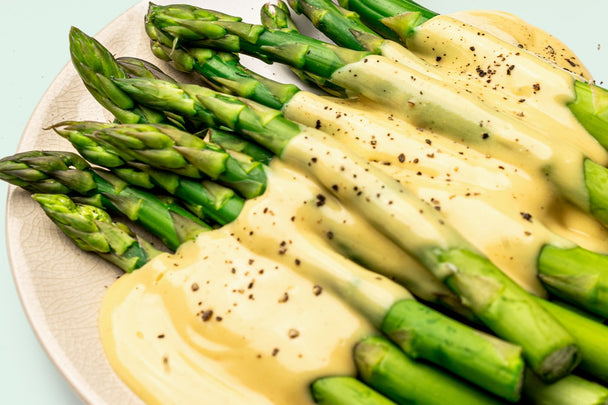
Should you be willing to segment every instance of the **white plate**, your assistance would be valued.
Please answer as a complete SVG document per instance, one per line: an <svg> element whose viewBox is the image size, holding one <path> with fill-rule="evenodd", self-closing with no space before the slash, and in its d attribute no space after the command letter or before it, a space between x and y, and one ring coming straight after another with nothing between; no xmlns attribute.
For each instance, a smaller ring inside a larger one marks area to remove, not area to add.
<svg viewBox="0 0 608 405"><path fill-rule="evenodd" d="M60 371L85 401L94 404L141 404L140 400L116 377L106 360L98 337L97 316L100 301L107 287L119 276L120 272L96 257L81 252L70 243L46 217L26 192L11 187L8 194L7 225L8 252L19 292L27 314L38 337ZM593 17L600 25L600 17L608 14L608 3L590 0L578 2L578 10L583 10L580 21L572 21L576 16L568 3L558 6L547 0L534 2L462 1L458 2L430 0L424 4L437 11L447 12L470 8L498 8L513 12L555 33L575 50L596 76L601 66L607 66L605 52L598 50L599 36L594 38ZM39 129L62 120L70 119L109 120L110 116L87 93L72 67L68 65L61 72L41 100L24 132L18 151L42 149L49 150L70 150L68 143L51 132ZM145 0L126 12L106 27L97 38L117 56L136 56L153 61L141 21L148 5ZM259 22L258 11L264 0L249 0L245 6L243 0L203 0L190 3L242 16L249 22ZM274 78L288 80L284 69L248 60L249 66L263 74L273 72ZM592 15L583 11L592 8Z"/></svg>

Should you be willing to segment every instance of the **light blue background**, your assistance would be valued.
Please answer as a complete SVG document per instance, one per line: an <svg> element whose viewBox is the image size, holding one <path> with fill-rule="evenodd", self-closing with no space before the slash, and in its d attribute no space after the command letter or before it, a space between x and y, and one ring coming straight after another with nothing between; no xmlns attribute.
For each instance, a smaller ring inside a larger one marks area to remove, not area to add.
<svg viewBox="0 0 608 405"><path fill-rule="evenodd" d="M68 34L71 25L77 26L87 33L95 33L137 2L137 0L117 0L91 1L87 0L9 1L2 0L2 22L0 26L0 37L3 41L0 59L0 156L6 156L15 152L21 135L34 108L54 78L69 60ZM17 295L7 259L5 236L6 185L1 181L0 188L0 386L0 403L14 405L30 404L61 405L81 404L82 402L50 361L38 342L26 318Z"/></svg>
<svg viewBox="0 0 608 405"><path fill-rule="evenodd" d="M1 1L3 15L0 33L3 43L0 70L0 155L5 156L15 152L20 136L30 115L46 89L59 71L69 61L67 36L70 25L74 25L89 33L94 33L138 1L132 0L108 0L97 2L78 0L27 1ZM80 404L80 400L46 356L29 325L19 302L6 255L4 231L0 232L0 402L7 404ZM608 81L608 38L604 19L608 12L608 5L602 0L580 0L575 2L540 0L534 1L513 0L507 3L495 1L452 1L429 0L421 2L430 8L445 13L459 9L503 7L548 30L563 40L576 51L598 80ZM0 186L0 230L5 229L4 214L6 207L6 186L3 182Z"/></svg>

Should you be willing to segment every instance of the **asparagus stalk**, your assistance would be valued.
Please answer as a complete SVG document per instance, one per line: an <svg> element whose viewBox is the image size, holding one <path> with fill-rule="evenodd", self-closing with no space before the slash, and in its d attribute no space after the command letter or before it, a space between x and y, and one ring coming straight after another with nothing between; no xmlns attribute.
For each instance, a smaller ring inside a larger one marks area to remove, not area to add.
<svg viewBox="0 0 608 405"><path fill-rule="evenodd" d="M236 54L224 52L215 52L209 49L193 46L176 46L176 39L169 34L158 29L146 20L146 31L151 40L151 47L153 52L158 58L170 62L178 70L185 72L195 72L201 75L214 89L249 98L272 108L279 108L290 99L296 93L301 90L293 84L283 84L259 75L241 65ZM266 23L285 30L296 29L288 14L288 10L285 5L280 8L267 5L262 10L262 20ZM331 83L324 79L296 69L292 69L303 81L311 83L333 95L342 97L346 95L344 89ZM151 10L157 6L151 5Z"/></svg>
<svg viewBox="0 0 608 405"><path fill-rule="evenodd" d="M125 182L105 171L93 169L78 155L68 152L45 152L34 151L21 153L6 157L0 160L0 178L34 193L73 194L86 197L89 203L96 201L97 205L124 214L127 218L138 223L160 239L170 249L174 250L185 241L192 239L201 232L208 231L210 227L183 208L175 204L166 204L147 192L128 186Z"/></svg>
<svg viewBox="0 0 608 405"><path fill-rule="evenodd" d="M425 8L410 0L340 0L339 3L344 7L358 14L364 23L385 37L398 41L407 46L409 37L415 32L416 28L438 14ZM608 91L592 83L575 80L574 90L575 98L566 105L581 124L604 148L608 149L608 107ZM331 29L343 31L343 27L336 24ZM349 47L346 41L338 44ZM325 32L331 28L320 27ZM326 4L327 9L332 5Z"/></svg>
<svg viewBox="0 0 608 405"><path fill-rule="evenodd" d="M73 122L61 127L57 126L55 129L57 133L69 140L80 153L89 161L94 164L111 169L114 174L129 184L143 188L150 189L157 186L176 196L186 203L188 208L200 218L222 225L233 221L240 214L244 201L231 189L208 180L200 181L190 180L172 172L155 169L143 163L131 162L129 166L125 166L126 162L122 157L124 154L107 144L102 145L88 135L98 126L103 129L106 125L92 122Z"/></svg>
<svg viewBox="0 0 608 405"><path fill-rule="evenodd" d="M326 377L315 380L311 386L311 392L315 402L321 405L395 405L395 403L380 394L353 377Z"/></svg>
<svg viewBox="0 0 608 405"><path fill-rule="evenodd" d="M608 404L608 388L575 375L570 375L552 384L546 384L531 372L528 372L525 379L524 400L531 404L540 405L568 405L572 404L583 405L604 405Z"/></svg>
<svg viewBox="0 0 608 405"><path fill-rule="evenodd" d="M219 91L228 91L233 92L241 96L250 98L262 104L275 108L280 108L283 103L292 97L299 89L295 84L284 84L264 78L250 71L240 64L238 56L232 53L218 52L203 48L185 48L180 46L176 47L176 41L170 35L159 30L153 25L146 21L146 31L151 40L151 47L153 52L158 58L170 62L175 69L188 73L197 72L214 88Z"/></svg>
<svg viewBox="0 0 608 405"><path fill-rule="evenodd" d="M159 111L138 105L131 100L111 82L109 78L128 77L128 73L117 63L111 53L96 40L72 26L69 36L71 57L73 65L82 79L85 86L97 101L121 122L126 123L170 123L179 127L183 127L185 123L181 118L167 115Z"/></svg>
<svg viewBox="0 0 608 405"><path fill-rule="evenodd" d="M475 339L467 333L453 333L461 328L460 322L439 316L436 312L411 300L404 300L394 305L384 319L381 330L411 358L423 358L449 370L501 397L513 401L519 401L523 380L523 364L521 360L521 348L507 343L490 335L475 331L482 339ZM434 323L435 327L431 331L424 325L416 324L421 321ZM426 335L420 340L418 336L419 331L425 331ZM437 333L432 340L427 337L429 333ZM414 316L419 311L423 312L424 316ZM477 341L475 347L470 345L473 340ZM500 357L489 361L494 356ZM452 361L457 361L453 364L447 364ZM462 359L463 354L467 359Z"/></svg>
<svg viewBox="0 0 608 405"><path fill-rule="evenodd" d="M569 109L586 130L605 148L608 149L608 90L594 84L584 82L576 80L574 88L576 99L568 104Z"/></svg>
<svg viewBox="0 0 608 405"><path fill-rule="evenodd" d="M521 388L521 381L523 366L520 348L501 343L450 320L429 309L423 310L418 302L412 301L407 304L392 307L389 314L393 320L411 316L418 310L418 315L427 320L416 322L404 323L392 326L390 331L394 336L396 341L408 348L407 352L414 357L422 357L440 364L455 371L500 395L513 399L518 399ZM444 345L442 341L447 331L454 336L458 335L461 345L457 347ZM487 348L487 355L481 356L484 360L476 364L476 358L469 356L472 351L481 347ZM413 340L432 348L426 351L406 337L409 333L418 337ZM146 171L154 178L154 174L149 167ZM434 341L427 341L430 337ZM443 362L447 358L450 362ZM432 328L427 330L430 324Z"/></svg>
<svg viewBox="0 0 608 405"><path fill-rule="evenodd" d="M184 43L196 42L197 46L203 46L213 49L219 49L232 52L242 52L255 55L269 62L281 62L328 79L333 72L348 63L362 59L370 53L339 48L294 32L287 32L283 30L268 30L262 26L233 21L205 21L205 26L214 26L216 30L213 37L206 36L206 29L198 29L197 20L185 16L168 21L163 6L155 6L150 8L147 17L147 21L159 29L168 33ZM188 35L176 35L181 30L188 30ZM204 10L210 14L216 11ZM260 48L264 48L264 52L259 52Z"/></svg>
<svg viewBox="0 0 608 405"><path fill-rule="evenodd" d="M523 347L525 356L534 369L544 378L551 380L567 374L578 361L574 341L553 318L532 301L530 296L475 250L431 208L394 181L358 158L350 155L325 135L309 128L305 129L286 119L279 112L248 101L220 94L208 89L190 87L187 96L215 115L215 119L234 130L246 134L284 160L300 166L335 194L337 198L354 208L398 245L416 257L466 301L477 316L501 337ZM137 79L117 79L114 83L139 102L148 102L154 105L180 105L162 98L168 94L186 94L182 87L150 80ZM163 87L171 85L171 91L162 91ZM150 90L160 84L160 89Z"/></svg>
<svg viewBox="0 0 608 405"><path fill-rule="evenodd" d="M368 337L357 343L354 350L355 361L360 375L363 381L377 391L399 404L424 404L429 405L450 403L455 405L494 404L505 403L482 392L451 376L423 363L413 361L403 354L398 348L382 337Z"/></svg>
<svg viewBox="0 0 608 405"><path fill-rule="evenodd" d="M410 0L385 0L381 1L359 0L339 0L339 4L347 9L357 13L358 15L365 24L384 37L397 41L401 40L405 41L408 35L418 26L437 15L437 13L425 8Z"/></svg>
<svg viewBox="0 0 608 405"><path fill-rule="evenodd" d="M237 218L241 211L245 201L240 197L231 189L220 185L212 181L206 180L201 181L197 180L191 180L174 173L156 169L145 164L132 161L131 165L138 173L149 177L151 182L188 204L188 207L201 207L195 210L195 213L206 220L210 220L217 224L222 225L232 222Z"/></svg>
<svg viewBox="0 0 608 405"><path fill-rule="evenodd" d="M179 114L194 116L200 114L213 121L212 125L217 126L225 125L234 126L235 122L226 123L222 121L223 117L214 117L213 113L226 114L222 111L216 111L203 103L203 99L209 96L215 98L216 92L193 85L187 85L142 78L136 79L115 79L114 83L132 98L144 105L149 105ZM567 287L552 284L552 289L560 289L560 295L590 310L601 314L608 311L608 303L602 293L598 293L606 288L606 275L607 270L589 261L578 270L581 278L599 277L600 282L596 285L571 281ZM608 200L608 191L602 186L604 177L608 171L587 159L584 164L585 178L589 200L592 205L592 213L599 218L605 217L608 213L603 207L603 203ZM539 269L541 273L547 272L545 280L565 279L572 271L558 260L552 260L559 250L555 249L542 249ZM261 144L276 153L287 143L288 139L271 138L279 142L278 146ZM269 109L262 113L266 115L264 122L274 122L273 116L280 113ZM245 104L236 102L231 108L238 112ZM286 133L294 130L294 123L287 124L282 124L290 126ZM590 256L599 256L589 252ZM182 153L188 149L181 148ZM233 116L229 120L236 121ZM267 133L272 136L273 131Z"/></svg>
<svg viewBox="0 0 608 405"><path fill-rule="evenodd" d="M539 255L539 267L543 269L539 276L544 285L553 294L569 302L575 303L579 306L599 315L608 317L608 271L608 256L600 255L578 247L567 249L562 249L546 244Z"/></svg>
<svg viewBox="0 0 608 405"><path fill-rule="evenodd" d="M325 0L288 0L289 4L296 13L300 14L304 13L309 18L313 25L339 45L352 49L363 51L368 50L357 40L356 35L363 33L370 35L376 35L376 33L361 22L357 14L353 12L334 5L331 1Z"/></svg>
<svg viewBox="0 0 608 405"><path fill-rule="evenodd" d="M210 128L206 133L206 135L210 141L229 151L235 151L247 155L256 161L267 165L270 163L274 156L271 152L260 146L245 139L237 134L224 130Z"/></svg>
<svg viewBox="0 0 608 405"><path fill-rule="evenodd" d="M266 178L262 163L244 159L237 159L219 146L205 141L195 136L167 125L139 124L108 124L86 121L60 123L54 126L55 131L66 137L75 134L90 138L99 145L107 146L109 150L120 155L124 162L138 161L162 170L168 170L184 176L201 179L208 178L229 185L247 198L253 198L265 192Z"/></svg>
<svg viewBox="0 0 608 405"><path fill-rule="evenodd" d="M560 321L560 322L576 340L581 350L582 360L579 368L594 378L604 383L608 383L608 351L606 351L606 343L608 340L608 327L599 322L556 303L536 298L539 304Z"/></svg>
<svg viewBox="0 0 608 405"><path fill-rule="evenodd" d="M290 12L288 6L281 0L276 4L265 3L261 9L261 19L262 25L268 29L277 30L281 30L287 32L299 32L298 28L291 18ZM298 69L292 67L291 70L303 81L311 84L323 90L333 96L343 98L348 96L348 92L343 88L320 76ZM288 102L287 100L284 104Z"/></svg>
<svg viewBox="0 0 608 405"><path fill-rule="evenodd" d="M182 40L187 41L197 37L197 44L220 47L229 42L231 51L239 51L274 61L278 61L329 79L333 82L379 103L390 107L416 125L441 130L454 139L466 141L473 147L508 160L512 149L525 149L534 170L545 173L549 181L556 186L564 197L602 222L607 225L606 201L597 172L608 173L608 169L599 167L591 173L587 169L587 158L576 148L554 151L549 161L542 155L549 140L547 135L535 129L527 127L513 117L497 117L491 108L464 92L455 96L437 79L402 64L398 64L379 56L371 57L369 52L355 51L337 47L291 32L265 29L261 26L236 22L215 21L218 30L224 30L223 42L217 44L217 39L210 40L203 31ZM192 30L196 30L195 22L185 19L173 22ZM162 7L157 7L148 17L151 24L162 15ZM561 163L567 161L579 166L581 171L575 172ZM447 105L442 102L445 97L457 97L459 102ZM411 83L425 83L420 89Z"/></svg>
<svg viewBox="0 0 608 405"><path fill-rule="evenodd" d="M32 198L39 203L47 215L73 242L79 249L96 253L105 260L115 265L128 273L141 267L154 257L161 253L148 242L139 237L135 237L131 230L126 225L113 221L108 213L99 207L85 204L76 204L68 196L61 194L33 194Z"/></svg>

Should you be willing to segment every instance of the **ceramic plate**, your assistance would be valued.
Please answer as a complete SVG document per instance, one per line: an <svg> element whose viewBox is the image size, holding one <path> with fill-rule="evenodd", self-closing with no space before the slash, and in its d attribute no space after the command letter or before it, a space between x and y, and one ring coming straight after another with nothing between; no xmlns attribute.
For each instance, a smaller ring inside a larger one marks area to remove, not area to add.
<svg viewBox="0 0 608 405"><path fill-rule="evenodd" d="M141 404L141 402L114 374L104 356L98 334L97 315L101 299L108 286L119 276L120 272L95 256L82 253L70 243L46 217L26 192L11 187L8 194L7 225L8 251L16 283L27 314L37 335L51 358L65 377L86 402L94 404ZM35 150L72 150L71 146L51 131L41 129L63 120L85 119L92 120L111 120L110 115L101 108L86 91L71 65L67 64L43 97L24 132L18 151ZM155 62L148 48L148 41L141 24L148 4L144 1L127 11L106 27L97 37L113 54L120 56L137 56ZM259 22L258 11L264 0L205 0L190 3L242 16L249 22ZM279 80L288 81L291 77L284 68L246 59L244 63L263 74L270 75ZM460 9L473 8L506 8L498 1L475 2L458 2ZM456 11L455 2L429 0L426 6L441 12ZM584 38L585 47L572 41L567 43L580 53L579 49L595 56L589 49L597 47L597 39ZM521 6L525 13L518 9L516 1L510 10L529 20L534 16L529 4ZM552 26L563 29L562 19L554 16L554 21L545 22L544 28L551 30ZM557 7L549 1L537 1L534 6L539 10ZM601 5L594 10L595 15L602 15L597 8L608 10L608 6ZM568 32L575 37L571 23Z"/></svg>

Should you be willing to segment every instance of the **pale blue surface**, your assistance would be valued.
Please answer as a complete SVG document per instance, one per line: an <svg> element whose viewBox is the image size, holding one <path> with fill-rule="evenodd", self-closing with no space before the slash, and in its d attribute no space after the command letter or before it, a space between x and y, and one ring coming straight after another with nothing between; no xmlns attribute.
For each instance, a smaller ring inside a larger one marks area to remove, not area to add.
<svg viewBox="0 0 608 405"><path fill-rule="evenodd" d="M46 2L2 2L3 19L0 25L0 35L3 39L0 91L0 116L2 124L0 135L0 156L10 155L15 151L21 134L33 109L54 77L69 60L67 37L69 26L74 25L89 33L96 32L136 2L135 0L106 0L102 2L57 0ZM6 185L2 183L0 189L0 328L0 402L6 404L77 404L82 403L44 353L27 321L17 295L6 255L5 229ZM440 13L470 8L505 8L550 31L568 44L590 68L596 79L608 82L608 38L604 20L608 13L608 4L601 0L580 0L576 2L577 13L572 10L573 2L514 0L506 3L495 1L453 1L427 0L424 4Z"/></svg>
<svg viewBox="0 0 608 405"><path fill-rule="evenodd" d="M2 126L0 133L0 155L5 156L15 152L22 132L36 105L54 78L69 60L68 43L68 33L70 26L74 25L89 33L97 32L115 18L137 2L136 0L106 0L99 2L76 0L54 0L50 1L2 1L2 21L0 25L0 35L3 39L0 73L0 119ZM5 236L6 186L3 181L0 185L0 297L0 404L21 404L69 405L82 403L43 351L26 318L17 294L8 263Z"/></svg>

